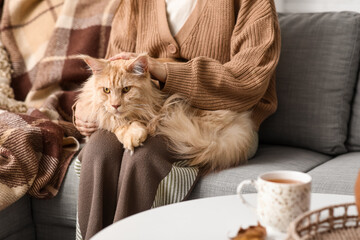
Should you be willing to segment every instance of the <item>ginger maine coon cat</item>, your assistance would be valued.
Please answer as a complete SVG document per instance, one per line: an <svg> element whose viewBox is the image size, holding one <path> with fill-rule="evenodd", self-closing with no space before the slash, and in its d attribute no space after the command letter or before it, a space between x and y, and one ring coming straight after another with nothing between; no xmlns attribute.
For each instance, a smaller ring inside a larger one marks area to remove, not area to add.
<svg viewBox="0 0 360 240"><path fill-rule="evenodd" d="M206 111L193 108L180 96L176 94L168 97L153 82L148 71L148 55L141 55L136 58L128 60L121 59L112 61L97 59L82 55L81 57L89 66L94 74L85 82L76 104L77 108L84 108L88 110L86 116L82 116L83 120L97 122L100 128L113 132L122 144L126 150L135 151L135 148L141 146L148 136L163 135L169 140L170 149L176 153L180 159L188 159L191 166L195 165L211 171L224 169L246 162L257 141L257 137L249 112L239 113L228 110Z"/></svg>

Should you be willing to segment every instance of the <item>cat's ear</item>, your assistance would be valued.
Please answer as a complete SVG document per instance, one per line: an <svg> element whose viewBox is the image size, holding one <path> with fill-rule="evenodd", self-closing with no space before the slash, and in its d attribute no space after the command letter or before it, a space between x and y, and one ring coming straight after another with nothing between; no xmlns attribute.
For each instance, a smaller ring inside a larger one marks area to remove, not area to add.
<svg viewBox="0 0 360 240"><path fill-rule="evenodd" d="M90 68L92 70L93 74L97 74L101 73L106 66L107 62L105 60L93 58L89 56L83 55L81 55L80 58L82 58L85 62Z"/></svg>
<svg viewBox="0 0 360 240"><path fill-rule="evenodd" d="M137 75L144 75L148 70L148 56L146 55L141 55L137 57L136 57L130 65L128 65L127 70L129 72L133 73Z"/></svg>

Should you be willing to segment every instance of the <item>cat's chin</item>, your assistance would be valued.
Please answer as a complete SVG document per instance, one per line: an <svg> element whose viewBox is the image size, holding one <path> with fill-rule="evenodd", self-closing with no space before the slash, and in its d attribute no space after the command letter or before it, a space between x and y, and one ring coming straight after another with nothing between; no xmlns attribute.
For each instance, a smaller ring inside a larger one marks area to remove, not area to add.
<svg viewBox="0 0 360 240"><path fill-rule="evenodd" d="M110 114L117 118L121 118L124 117L124 112L116 111L117 112L113 111L115 112L111 111L113 112L109 112Z"/></svg>
<svg viewBox="0 0 360 240"><path fill-rule="evenodd" d="M116 110L112 108L109 108L111 109L105 107L104 109L107 113L108 114L112 115L116 117L119 117L124 114L122 113L124 112Z"/></svg>

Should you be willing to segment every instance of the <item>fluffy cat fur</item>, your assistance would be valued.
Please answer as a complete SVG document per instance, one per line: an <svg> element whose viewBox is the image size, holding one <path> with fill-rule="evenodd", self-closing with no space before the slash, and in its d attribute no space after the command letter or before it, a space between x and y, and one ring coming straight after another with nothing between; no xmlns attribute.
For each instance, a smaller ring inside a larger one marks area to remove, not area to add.
<svg viewBox="0 0 360 240"><path fill-rule="evenodd" d="M125 148L133 153L134 149L142 144L148 136L163 135L168 139L169 147L177 154L178 158L189 160L189 165L201 167L209 171L219 170L245 163L257 143L257 136L250 116L250 112L238 113L228 110L208 111L196 109L190 106L187 101L177 94L168 97L163 94L153 82L148 71L148 59L146 55L141 55L134 59L110 61L92 58L88 56L81 56L91 69L93 74L83 86L77 100L76 108L87 108L86 114L82 116L83 120L97 122L100 128L108 130L114 133Z"/></svg>

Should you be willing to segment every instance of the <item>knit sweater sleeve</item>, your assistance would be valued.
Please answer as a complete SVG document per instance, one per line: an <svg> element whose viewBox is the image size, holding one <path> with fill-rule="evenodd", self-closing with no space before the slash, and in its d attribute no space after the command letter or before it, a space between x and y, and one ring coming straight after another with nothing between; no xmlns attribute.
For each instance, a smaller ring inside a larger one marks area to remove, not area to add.
<svg viewBox="0 0 360 240"><path fill-rule="evenodd" d="M216 60L206 57L197 57L185 63L166 63L167 74L167 78L164 91L171 93L180 93L189 99L192 105L199 108L208 110L229 109L240 112L248 110L254 107L262 98L268 89L278 61L280 53L280 35L275 7L272 0L240 0L240 7L231 39L231 57L230 61L223 64Z"/></svg>

